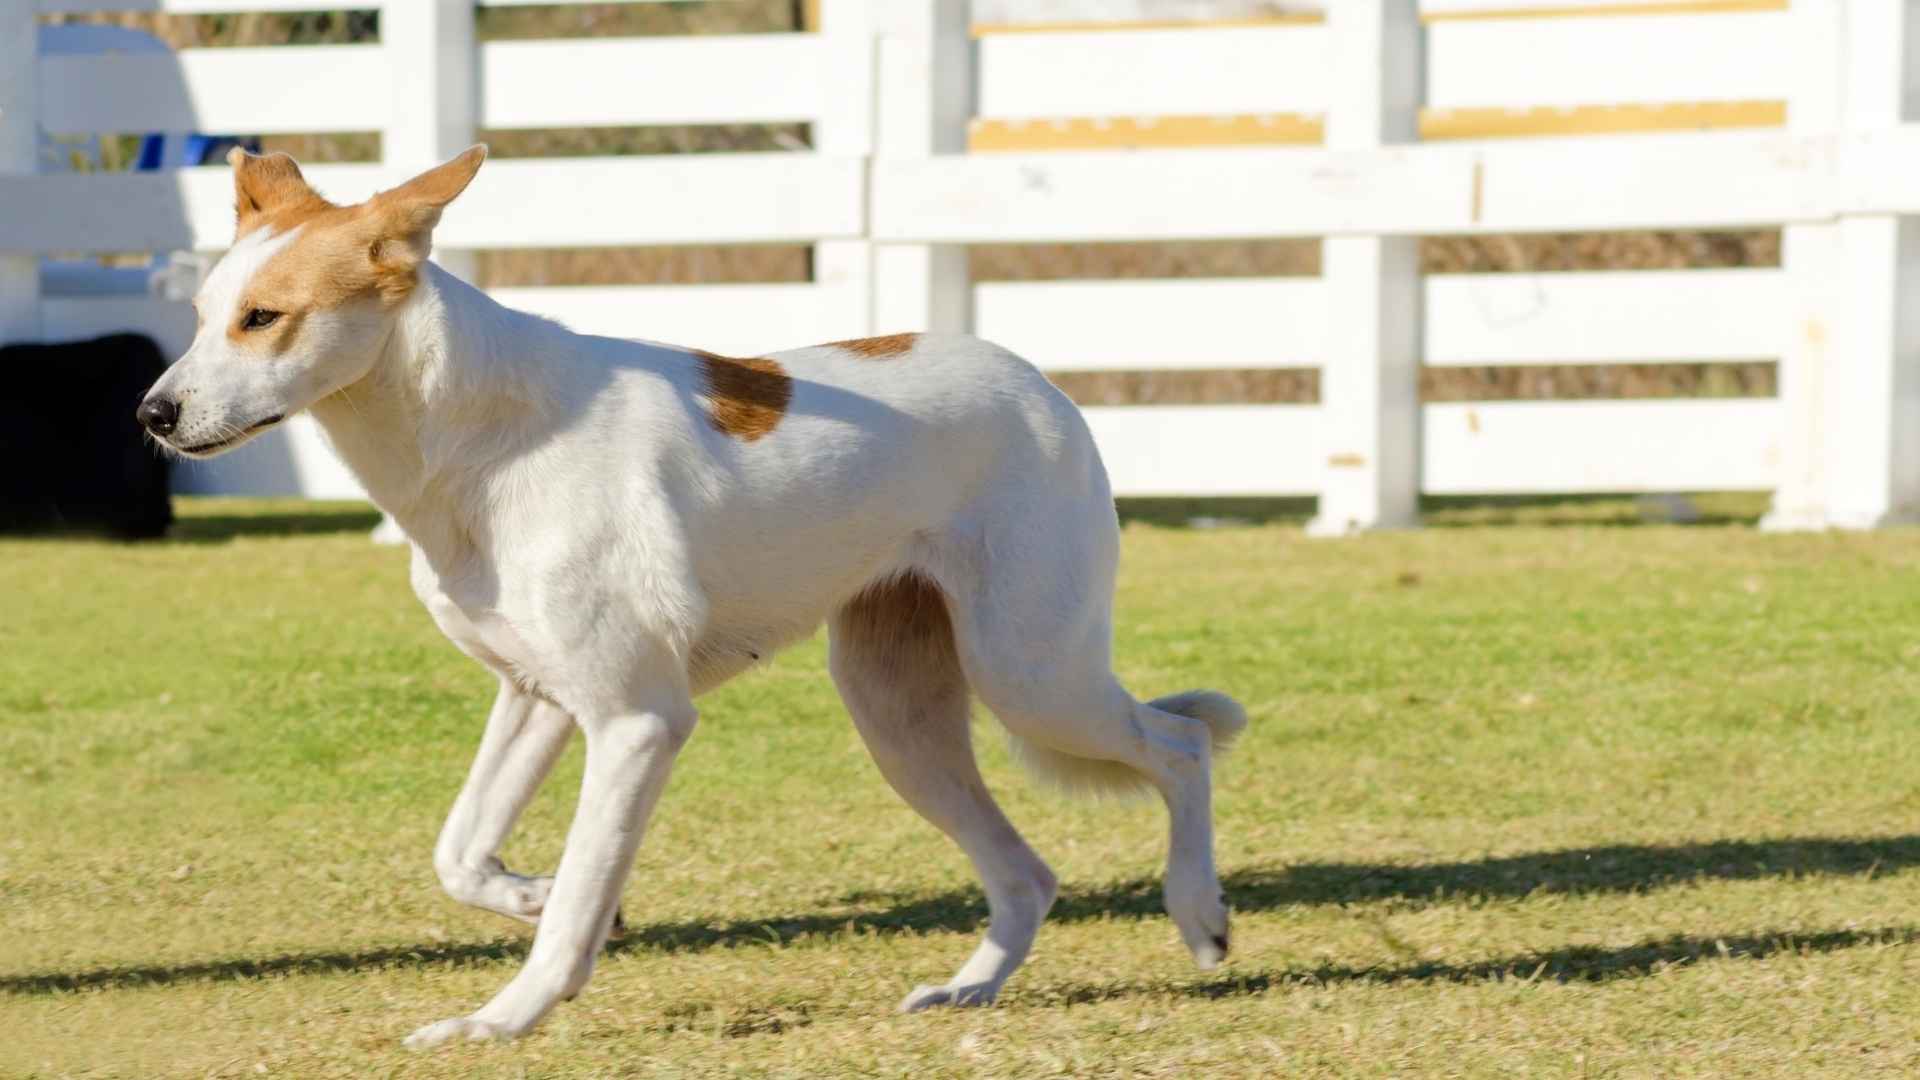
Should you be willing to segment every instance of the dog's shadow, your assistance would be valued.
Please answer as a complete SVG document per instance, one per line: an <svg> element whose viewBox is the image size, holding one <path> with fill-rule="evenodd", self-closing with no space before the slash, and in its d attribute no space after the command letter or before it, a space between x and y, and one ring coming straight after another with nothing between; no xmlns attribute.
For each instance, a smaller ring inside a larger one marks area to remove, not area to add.
<svg viewBox="0 0 1920 1080"><path fill-rule="evenodd" d="M1322 863L1242 868L1222 878L1232 906L1239 912L1400 899L1415 904L1465 904L1543 894L1584 895L1644 892L1697 881L1730 881L1892 873L1920 865L1920 835L1867 839L1805 838L1670 845L1609 845L1458 862L1407 865ZM1675 936L1616 948L1577 946L1465 964L1421 961L1390 967L1358 967L1335 964L1182 982L1041 988L1023 993L1041 1000L1077 1003L1141 994L1223 997L1297 983L1473 981L1505 976L1580 982L1638 976L1709 957L1763 957L1778 951L1825 952L1872 944L1908 944L1920 939L1920 927L1897 925L1880 928ZM776 945L803 936L847 932L882 934L971 931L986 918L986 904L976 888L927 895L853 894L840 899L838 913L819 912L727 921L689 921L638 926L610 946L610 952L689 952L746 945ZM21 995L433 965L469 966L523 958L526 939L337 951L159 966L105 968L79 972L0 975L0 992ZM1159 878L1139 878L1102 886L1064 889L1049 918L1062 921L1156 917L1162 912Z"/></svg>

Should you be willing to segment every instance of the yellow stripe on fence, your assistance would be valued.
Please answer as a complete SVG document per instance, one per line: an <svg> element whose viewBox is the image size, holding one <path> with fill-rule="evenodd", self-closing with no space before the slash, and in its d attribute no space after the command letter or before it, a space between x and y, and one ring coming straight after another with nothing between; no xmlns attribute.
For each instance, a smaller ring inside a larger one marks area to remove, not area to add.
<svg viewBox="0 0 1920 1080"><path fill-rule="evenodd" d="M1110 149L1132 149L1290 144L1313 145L1323 141L1323 124L1319 117L1294 114L1274 114L1257 116L1173 116L1138 118L1075 118L1055 120L1006 120L984 119L974 121L970 131L969 149L978 152Z"/></svg>
<svg viewBox="0 0 1920 1080"><path fill-rule="evenodd" d="M1423 110L1420 120L1421 139L1432 141L1571 135L1777 127L1786 123L1785 101L1738 101L1647 105L1581 106L1574 107L1517 109L1490 108Z"/></svg>
<svg viewBox="0 0 1920 1080"><path fill-rule="evenodd" d="M1306 114L1037 119L1033 120L977 119L970 128L969 149L975 152L1016 152L1254 146L1315 146L1324 140L1323 118ZM1786 106L1781 100L1517 109L1494 108L1423 110L1420 120L1421 139L1431 141L1778 127L1785 124Z"/></svg>

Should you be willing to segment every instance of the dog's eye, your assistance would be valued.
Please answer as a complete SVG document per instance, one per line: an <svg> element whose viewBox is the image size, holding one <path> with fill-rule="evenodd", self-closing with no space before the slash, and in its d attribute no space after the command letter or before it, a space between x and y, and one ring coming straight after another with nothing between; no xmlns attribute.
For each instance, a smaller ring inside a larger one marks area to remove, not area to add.
<svg viewBox="0 0 1920 1080"><path fill-rule="evenodd" d="M261 329L271 325L281 316L280 312L256 308L248 310L241 325L243 330L252 330Z"/></svg>

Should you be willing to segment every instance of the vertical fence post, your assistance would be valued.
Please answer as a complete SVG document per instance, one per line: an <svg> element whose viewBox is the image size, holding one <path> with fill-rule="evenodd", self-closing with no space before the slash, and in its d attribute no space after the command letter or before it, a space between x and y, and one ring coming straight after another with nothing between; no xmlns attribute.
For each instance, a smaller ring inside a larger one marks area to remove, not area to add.
<svg viewBox="0 0 1920 1080"><path fill-rule="evenodd" d="M1418 519L1420 432L1418 381L1422 333L1422 291L1417 238L1391 236L1335 236L1323 240L1323 274L1331 332L1321 368L1319 507L1307 530L1313 536L1339 536L1370 529L1416 526ZM1328 5L1331 94L1326 121L1326 145L1330 152L1368 150L1418 139L1418 109L1423 96L1423 37L1416 0L1376 0Z"/></svg>
<svg viewBox="0 0 1920 1080"><path fill-rule="evenodd" d="M822 34L828 50L826 106L812 128L812 148L815 153L834 157L870 159L873 152L875 109L875 48L869 0L813 0L808 28ZM873 334L873 245L865 239L836 239L817 242L813 249L813 276L815 283L830 291L834 305L846 304L844 338ZM862 206L867 205L867 192L861 192ZM890 0L870 0L882 5Z"/></svg>
<svg viewBox="0 0 1920 1080"><path fill-rule="evenodd" d="M1826 525L1842 528L1871 528L1920 518L1920 306L1914 299L1920 285L1920 218L1887 214L1844 216L1839 224L1843 290L1838 350L1826 369ZM1915 61L1920 14L1912 4L1887 0L1854 0L1846 5L1842 44L1844 96L1841 112L1844 137L1883 133L1915 117L1913 103L1920 90Z"/></svg>
<svg viewBox="0 0 1920 1080"><path fill-rule="evenodd" d="M1782 420L1779 483L1760 528L1771 531L1818 529L1827 525L1827 415L1825 401L1829 365L1837 358L1843 296L1841 231L1835 224L1789 224L1782 228L1782 263L1792 307L1787 340L1782 343L1778 378ZM1798 65L1788 104L1787 126L1792 135L1832 135L1839 127L1842 105L1841 21L1844 14L1838 0L1794 0L1791 9Z"/></svg>
<svg viewBox="0 0 1920 1080"><path fill-rule="evenodd" d="M878 113L875 154L880 157L917 158L965 152L974 98L974 69L969 0L880 0L875 9L879 38ZM954 333L972 328L971 293L965 245L881 243L874 246L873 280L874 302L873 329L880 333L924 330Z"/></svg>
<svg viewBox="0 0 1920 1080"><path fill-rule="evenodd" d="M451 157L475 141L479 118L478 55L475 34L474 0L386 0L380 11L381 42L392 77L392 113L382 136L382 160L393 184ZM446 270L471 283L477 279L477 262L472 252L435 246L432 259ZM377 543L399 544L407 538L392 517L386 515L371 535Z"/></svg>
<svg viewBox="0 0 1920 1080"><path fill-rule="evenodd" d="M37 24L35 0L0 0L0 175L37 172L38 163L37 68ZM41 332L39 293L39 258L37 252L0 252L0 343L36 340Z"/></svg>
<svg viewBox="0 0 1920 1080"><path fill-rule="evenodd" d="M477 45L474 26L474 0L388 0L381 9L381 39L393 79L393 112L383 135L382 157L394 183L445 160L474 143L478 122ZM444 268L471 282L475 275L473 253L436 247L432 258Z"/></svg>

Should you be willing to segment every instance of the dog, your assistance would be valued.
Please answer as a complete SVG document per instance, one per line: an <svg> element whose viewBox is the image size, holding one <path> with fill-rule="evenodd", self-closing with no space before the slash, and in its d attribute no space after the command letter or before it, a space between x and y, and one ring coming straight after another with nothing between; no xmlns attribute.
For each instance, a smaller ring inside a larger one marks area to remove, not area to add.
<svg viewBox="0 0 1920 1080"><path fill-rule="evenodd" d="M1031 364L979 338L901 333L740 359L644 341L587 336L501 305L428 260L434 227L486 158L480 145L358 205L333 205L310 187L292 157L232 152L237 238L196 295L196 337L137 407L137 419L165 448L194 459L228 452L304 409L411 544L411 585L447 638L500 679L476 757L435 846L434 868L456 900L537 925L524 967L477 1012L418 1028L406 1045L520 1036L584 987L617 918L624 880L676 756L696 727L696 697L827 624L831 675L881 773L902 798L961 847L981 878L991 911L984 941L948 981L909 992L901 1009L990 1004L1025 957L1056 895L1056 877L1010 824L984 785L970 746L970 700L976 695L1005 726L1018 759L1044 779L1087 792L1158 791L1171 818L1164 903L1198 965L1212 969L1229 951L1229 910L1214 867L1211 764L1247 722L1242 706L1218 691L1191 691L1142 703L1111 672L1111 606L1118 551L1116 508L1099 454L1079 410ZM496 852L577 727L587 746L579 803L555 874L537 878L508 872Z"/></svg>

